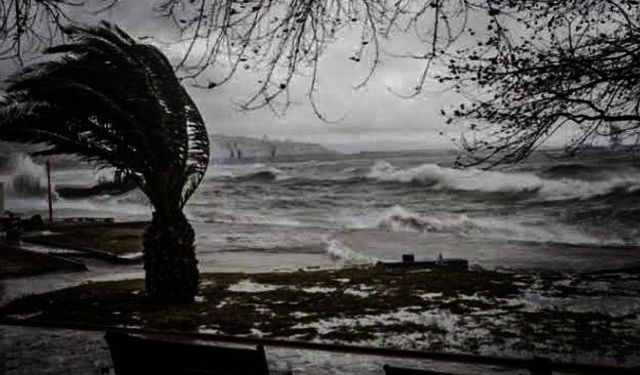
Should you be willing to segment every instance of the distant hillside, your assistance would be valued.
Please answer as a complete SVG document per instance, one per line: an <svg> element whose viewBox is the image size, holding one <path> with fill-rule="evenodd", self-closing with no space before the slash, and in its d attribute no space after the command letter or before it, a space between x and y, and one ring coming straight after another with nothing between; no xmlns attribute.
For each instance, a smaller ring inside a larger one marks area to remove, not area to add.
<svg viewBox="0 0 640 375"><path fill-rule="evenodd" d="M276 158L315 157L320 158L335 155L335 151L330 150L321 145L312 143L302 143L283 140L260 139L248 137L213 134L210 138L211 160L234 159L245 159L249 160L256 159L260 160ZM9 160L19 154L27 155L34 151L41 150L46 147L34 145L25 145L0 142L0 172L8 167ZM39 157L33 158L34 163L43 165L46 159L50 160L53 168L77 168L79 163L77 157L66 155L55 155L57 156Z"/></svg>
<svg viewBox="0 0 640 375"><path fill-rule="evenodd" d="M285 140L277 140L264 138L262 139L240 136L230 136L218 134L214 134L210 136L211 142L211 159L266 159L276 157L307 156L324 156L336 154L336 152L328 149L322 145L311 143L302 143Z"/></svg>

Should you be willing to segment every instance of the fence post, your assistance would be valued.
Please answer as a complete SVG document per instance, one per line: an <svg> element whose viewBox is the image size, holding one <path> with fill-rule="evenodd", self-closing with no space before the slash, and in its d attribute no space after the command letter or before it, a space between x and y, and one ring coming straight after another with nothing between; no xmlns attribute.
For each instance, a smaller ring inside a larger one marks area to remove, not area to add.
<svg viewBox="0 0 640 375"><path fill-rule="evenodd" d="M0 216L2 216L4 212L4 182L0 181Z"/></svg>
<svg viewBox="0 0 640 375"><path fill-rule="evenodd" d="M12 213L9 213L8 217L4 219L4 225L6 233L6 242L11 245L20 245L21 235L20 217Z"/></svg>
<svg viewBox="0 0 640 375"><path fill-rule="evenodd" d="M51 179L50 172L50 161L48 160L47 159L46 164L47 181L48 203L49 223L52 224L53 222L52 199Z"/></svg>

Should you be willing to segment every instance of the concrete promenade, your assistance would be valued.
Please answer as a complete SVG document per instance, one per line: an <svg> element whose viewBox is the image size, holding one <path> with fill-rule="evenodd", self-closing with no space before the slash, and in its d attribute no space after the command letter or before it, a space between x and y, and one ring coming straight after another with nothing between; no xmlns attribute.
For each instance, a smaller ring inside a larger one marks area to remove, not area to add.
<svg viewBox="0 0 640 375"><path fill-rule="evenodd" d="M95 332L61 329L40 328L0 325L0 374L9 375L115 375L112 365L109 350L101 332ZM500 369L490 366L467 365L433 361L403 359L291 349L266 347L270 369L276 372L291 371L295 374L332 375L338 374L345 375L383 375L382 365L385 363L426 368L438 371L447 371L463 375L481 373L485 374L498 373L502 375L521 374L529 374L525 371Z"/></svg>
<svg viewBox="0 0 640 375"><path fill-rule="evenodd" d="M0 326L0 374L13 375L39 374L46 375L107 375L114 374L108 349L101 333L66 330L56 330L10 326Z"/></svg>

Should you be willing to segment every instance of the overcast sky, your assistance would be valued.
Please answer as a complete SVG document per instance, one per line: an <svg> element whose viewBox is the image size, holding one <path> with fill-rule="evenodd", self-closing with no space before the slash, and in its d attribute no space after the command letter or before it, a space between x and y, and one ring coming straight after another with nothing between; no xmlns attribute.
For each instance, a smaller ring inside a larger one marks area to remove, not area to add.
<svg viewBox="0 0 640 375"><path fill-rule="evenodd" d="M444 120L438 113L441 108L457 101L457 96L434 82L429 83L424 94L414 99L403 99L394 94L391 90L404 94L410 93L419 77L422 62L384 57L376 74L366 87L357 91L353 88L367 73L367 63L358 64L348 59L357 39L350 40L348 35L328 49L322 60L317 101L323 114L337 122L333 123L323 122L315 116L306 96L307 82L300 81L292 88L294 104L283 117L276 116L268 109L241 112L235 103L248 96L256 79L244 71L239 71L231 82L213 90L204 90L192 87L187 88L201 110L210 132L215 133L261 137L266 134L271 138L316 142L344 151L433 148L454 148L451 138L459 136L459 131L453 126L444 124ZM151 10L147 1L124 1L106 16L117 23L133 36L169 36L174 31L171 24L150 18ZM409 39L396 38L393 44L387 47L388 52L402 52L407 48L416 48ZM178 49L169 49L164 52L175 57L183 52Z"/></svg>
<svg viewBox="0 0 640 375"><path fill-rule="evenodd" d="M248 136L260 138L266 134L269 138L321 143L336 150L350 152L373 150L455 148L462 129L459 125L448 125L439 113L440 109L456 105L463 99L434 80L428 80L421 95L411 99L401 98L394 93L406 94L411 93L419 78L425 61L395 58L389 55L407 52L425 52L423 42L416 42L414 35L399 35L383 46L382 60L374 76L363 89L353 89L368 72L368 62L355 63L349 59L360 40L357 32L342 34L342 38L330 45L321 59L318 90L316 97L321 112L333 122L322 122L314 113L306 95L308 80L298 79L291 88L293 105L284 116L277 116L267 109L241 111L236 104L255 92L257 76L240 68L231 81L212 90L206 90L187 85L187 89L197 104L211 133ZM114 8L96 18L88 18L86 9L74 18L91 23L104 19L115 22L134 37L145 37L144 41L158 45L174 62L182 56L186 47L160 45L157 40L175 40L176 31L172 23L154 15L152 7L159 0L121 0ZM558 147L569 135L568 129L545 145ZM5 60L0 65L0 75L6 76L17 68ZM468 26L484 30L482 16L473 15ZM433 66L432 71L437 71L442 66Z"/></svg>
<svg viewBox="0 0 640 375"><path fill-rule="evenodd" d="M383 47L382 60L374 76L363 89L353 89L368 72L368 62L355 63L349 59L359 42L359 34L355 32L346 34L327 49L321 60L316 104L327 118L336 122L323 122L314 113L306 95L308 80L298 79L291 88L293 105L284 116L277 116L267 109L240 111L237 103L255 92L257 77L251 73L240 69L231 81L212 90L204 90L187 85L187 89L197 104L211 133L247 136L261 138L264 134L271 138L320 143L340 151L352 152L373 150L456 148L455 140L459 138L461 127L456 125L446 125L443 117L439 115L440 109L456 105L462 98L433 80L428 80L422 94L412 99L402 99L396 93L408 95L416 85L425 61L395 58L388 55L409 52L425 52L425 46L412 35L399 35ZM99 17L116 23L134 37L145 37L144 41L154 43L175 61L181 58L186 47L160 45L157 40L175 40L176 32L172 23L155 16L152 8L159 0L121 0L115 7ZM0 73L5 76L17 68L6 62L0 62ZM99 18L89 18L86 9L74 18L96 23ZM470 24L483 22L478 19L472 19ZM443 68L435 66L432 71Z"/></svg>

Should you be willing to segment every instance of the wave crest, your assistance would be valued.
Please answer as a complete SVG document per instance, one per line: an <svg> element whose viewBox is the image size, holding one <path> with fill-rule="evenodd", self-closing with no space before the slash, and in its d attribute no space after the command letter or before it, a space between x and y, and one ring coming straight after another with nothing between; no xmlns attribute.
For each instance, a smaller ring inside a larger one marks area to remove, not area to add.
<svg viewBox="0 0 640 375"><path fill-rule="evenodd" d="M3 166L3 170L0 174L0 180L5 180L6 193L8 197L15 198L38 198L45 197L47 192L46 172L44 167L35 163L27 154L17 153L9 156L5 166Z"/></svg>
<svg viewBox="0 0 640 375"><path fill-rule="evenodd" d="M383 213L376 224L378 228L394 231L438 232L455 232L457 233L468 232L479 227L465 215L461 215L457 218L443 219L427 216L422 216L406 209L400 206L394 206Z"/></svg>
<svg viewBox="0 0 640 375"><path fill-rule="evenodd" d="M286 173L281 169L268 165L260 163L253 164L223 165L213 165L208 173L208 177L215 180L217 179L243 181L255 181L259 182L283 179L287 177Z"/></svg>
<svg viewBox="0 0 640 375"><path fill-rule="evenodd" d="M373 264L377 262L377 259L360 253L350 248L334 238L326 242L326 250L328 255L332 258L336 260L342 260L348 263L358 263Z"/></svg>
<svg viewBox="0 0 640 375"><path fill-rule="evenodd" d="M385 161L379 161L370 168L367 178L380 182L393 182L419 184L434 190L474 191L490 193L527 193L536 194L545 198L554 200L573 199L584 199L609 193L616 189L630 191L640 189L640 175L622 175L599 181L589 181L565 178L554 180L543 178L532 173L520 172L483 171L475 168L461 169L442 167L436 164L423 164L413 168L399 169Z"/></svg>
<svg viewBox="0 0 640 375"><path fill-rule="evenodd" d="M581 246L599 246L616 247L636 244L632 241L625 241L609 236L593 236L576 228L559 223L551 225L543 225L539 222L517 222L488 217L480 217L470 218L463 214L457 217L443 218L418 214L400 206L394 206L381 213L376 224L375 228L396 232L439 233L450 233L469 237L495 239L542 244Z"/></svg>

